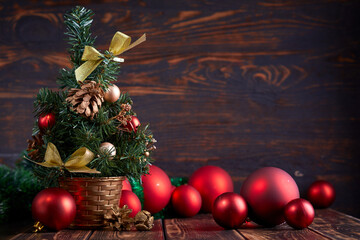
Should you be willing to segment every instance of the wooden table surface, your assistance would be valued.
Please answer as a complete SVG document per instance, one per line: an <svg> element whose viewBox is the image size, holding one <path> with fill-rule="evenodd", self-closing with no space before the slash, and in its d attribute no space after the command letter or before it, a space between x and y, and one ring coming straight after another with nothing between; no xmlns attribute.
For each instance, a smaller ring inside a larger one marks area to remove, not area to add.
<svg viewBox="0 0 360 240"><path fill-rule="evenodd" d="M360 219L358 219L331 209L316 210L316 216L312 224L306 229L300 230L296 230L285 224L272 228L266 228L255 225L251 223L245 225L239 229L233 230L225 230L216 224L210 214L200 214L192 218L180 218L160 220L156 220L154 227L151 231L126 231L122 232L114 231L69 230L64 230L57 232L52 232L34 233L28 232L20 233L12 238L17 240L24 239L70 239L78 240L82 239L86 240L103 239L184 239L307 239L360 239Z"/></svg>

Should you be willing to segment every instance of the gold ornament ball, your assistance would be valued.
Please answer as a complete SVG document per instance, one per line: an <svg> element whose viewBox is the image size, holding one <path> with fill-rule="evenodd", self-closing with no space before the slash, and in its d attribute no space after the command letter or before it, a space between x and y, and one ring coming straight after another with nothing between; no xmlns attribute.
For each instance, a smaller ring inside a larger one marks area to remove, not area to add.
<svg viewBox="0 0 360 240"><path fill-rule="evenodd" d="M111 157L110 159L114 159L113 158L116 154L116 150L114 145L108 142L104 142L100 144L100 146L99 150L102 152L109 153Z"/></svg>
<svg viewBox="0 0 360 240"><path fill-rule="evenodd" d="M105 91L105 95L104 97L105 101L112 103L116 102L119 99L120 95L120 90L115 84L110 86L109 86L106 92Z"/></svg>
<svg viewBox="0 0 360 240"><path fill-rule="evenodd" d="M146 157L149 157L150 155L150 153L146 151L145 154Z"/></svg>

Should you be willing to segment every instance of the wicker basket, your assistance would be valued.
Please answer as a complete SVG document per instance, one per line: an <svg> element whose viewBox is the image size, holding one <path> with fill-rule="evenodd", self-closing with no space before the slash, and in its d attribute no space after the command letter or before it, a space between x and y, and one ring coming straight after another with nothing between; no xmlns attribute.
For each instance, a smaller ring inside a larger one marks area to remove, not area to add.
<svg viewBox="0 0 360 240"><path fill-rule="evenodd" d="M77 211L75 219L70 226L70 228L93 229L104 227L104 214L114 205L118 205L121 196L122 182L126 177L101 177L99 178L59 178L59 183L60 187L68 191L74 198L76 203Z"/></svg>

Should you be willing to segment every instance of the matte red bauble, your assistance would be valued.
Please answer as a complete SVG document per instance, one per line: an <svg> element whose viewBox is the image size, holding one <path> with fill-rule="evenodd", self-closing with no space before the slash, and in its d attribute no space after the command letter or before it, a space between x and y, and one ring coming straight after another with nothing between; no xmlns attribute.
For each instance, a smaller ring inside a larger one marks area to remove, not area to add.
<svg viewBox="0 0 360 240"><path fill-rule="evenodd" d="M315 209L316 208L326 208L328 207L334 202L336 195L333 185L326 181L321 180L313 182L308 189L307 194L307 199L311 202Z"/></svg>
<svg viewBox="0 0 360 240"><path fill-rule="evenodd" d="M110 86L109 86L106 92L105 91L105 95L104 97L105 101L112 103L116 102L119 99L120 95L120 90L115 84Z"/></svg>
<svg viewBox="0 0 360 240"><path fill-rule="evenodd" d="M215 199L213 207L212 212L213 217L217 224L225 228L239 228L244 222L247 216L248 210L247 205L244 198L238 194L229 192L222 194Z"/></svg>
<svg viewBox="0 0 360 240"><path fill-rule="evenodd" d="M129 181L125 176L125 180L123 180L122 185L122 191L127 190L132 191L132 188L130 182Z"/></svg>
<svg viewBox="0 0 360 240"><path fill-rule="evenodd" d="M40 130L42 132L49 128L50 128L55 125L55 115L53 113L49 113L47 114L43 114L39 116L38 122L38 126Z"/></svg>
<svg viewBox="0 0 360 240"><path fill-rule="evenodd" d="M136 133L138 129L138 128L141 124L138 118L134 116L131 117L133 118L129 121L128 121L126 126L123 126L131 132L132 131L134 131Z"/></svg>
<svg viewBox="0 0 360 240"><path fill-rule="evenodd" d="M184 217L190 217L194 216L200 211L202 200L201 201L201 196L197 190L191 186L187 185L181 185L174 190L172 194L172 198L171 199L172 205L177 214Z"/></svg>
<svg viewBox="0 0 360 240"><path fill-rule="evenodd" d="M285 220L283 214L285 205L292 200L299 198L299 190L297 185L293 178L287 173L279 168L271 167L267 167L256 170L249 176L242 185L240 194L244 197L248 205L250 219L261 225L270 226L274 226L283 223Z"/></svg>
<svg viewBox="0 0 360 240"><path fill-rule="evenodd" d="M171 190L172 194L176 188L174 185L172 185Z"/></svg>
<svg viewBox="0 0 360 240"><path fill-rule="evenodd" d="M35 220L40 222L47 227L51 229L58 230L64 229L68 227L74 219L76 214L76 206L75 201L71 194L65 190L60 188L49 188L44 190L43 190L36 195L32 203L32 215Z"/></svg>
<svg viewBox="0 0 360 240"><path fill-rule="evenodd" d="M310 202L304 199L295 199L291 201L285 206L284 215L287 224L294 228L298 229L302 229L308 227L313 221L315 216L315 212L313 207Z"/></svg>
<svg viewBox="0 0 360 240"><path fill-rule="evenodd" d="M142 183L144 195L144 209L148 211L153 214L158 212L162 210L169 202L171 195L172 186L169 178L167 174L163 170L151 164L150 168L149 173L150 174L142 176Z"/></svg>
<svg viewBox="0 0 360 240"><path fill-rule="evenodd" d="M119 207L124 207L122 206L127 205L129 209L132 209L132 212L128 215L131 217L135 217L138 212L141 211L141 203L139 199L136 194L131 191L127 190L122 190L121 198L120 200Z"/></svg>
<svg viewBox="0 0 360 240"><path fill-rule="evenodd" d="M223 193L228 192L234 192L233 184L232 180L229 174L223 169L219 167L215 166L204 166L195 171L192 175L189 180L189 185L193 186L194 188L198 190L202 198L202 206L201 210L205 212L211 212L214 200Z"/></svg>

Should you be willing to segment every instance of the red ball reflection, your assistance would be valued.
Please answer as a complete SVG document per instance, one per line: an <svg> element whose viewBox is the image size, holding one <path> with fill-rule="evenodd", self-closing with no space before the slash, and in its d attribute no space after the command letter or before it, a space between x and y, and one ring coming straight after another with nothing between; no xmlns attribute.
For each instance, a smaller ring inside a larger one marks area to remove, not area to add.
<svg viewBox="0 0 360 240"><path fill-rule="evenodd" d="M215 221L221 226L225 228L237 228L241 226L244 222L247 216L248 211L246 202L245 202L244 198L239 195L239 194L227 192L222 194L215 199L212 211L212 213Z"/></svg>
<svg viewBox="0 0 360 240"><path fill-rule="evenodd" d="M127 190L122 190L121 198L119 203L119 207L124 207L122 206L127 205L129 209L132 209L132 211L129 215L131 218L135 217L138 212L141 211L141 203L139 199L136 194L131 191Z"/></svg>
<svg viewBox="0 0 360 240"><path fill-rule="evenodd" d="M310 202L304 199L299 199L291 200L286 206L284 212L285 219L288 224L294 228L299 229L305 228L309 226L313 221L314 220L315 212L313 207Z"/></svg>
<svg viewBox="0 0 360 240"><path fill-rule="evenodd" d="M290 201L299 197L299 190L293 178L286 172L278 168L272 167L265 167L253 172L245 181L242 186L240 195L243 196L248 204L249 210L249 217L255 222L261 225L272 226L280 224L284 222L283 211L286 204Z"/></svg>
<svg viewBox="0 0 360 240"><path fill-rule="evenodd" d="M124 127L128 129L130 132L133 131L136 133L138 129L141 124L138 118L134 116L131 117L133 118L129 121L127 121L127 125L125 126Z"/></svg>
<svg viewBox="0 0 360 240"><path fill-rule="evenodd" d="M327 181L319 180L311 184L307 192L307 196L308 200L312 203L315 208L326 208L328 207L334 202L336 195L334 187L328 182Z"/></svg>
<svg viewBox="0 0 360 240"><path fill-rule="evenodd" d="M69 226L74 219L76 214L76 205L74 199L70 193L63 189L59 188L49 188L44 190L43 190L37 194L32 203L32 213L35 220L39 221L46 226L52 229L59 230L63 229Z"/></svg>
<svg viewBox="0 0 360 240"><path fill-rule="evenodd" d="M171 202L173 207L178 214L185 217L191 217L196 215L200 210L202 201L201 197L199 193L196 189L189 185L181 185L174 190L172 194Z"/></svg>
<svg viewBox="0 0 360 240"><path fill-rule="evenodd" d="M198 190L202 198L202 206L201 210L205 212L211 212L213 204L216 198L223 193L228 192L234 192L233 183L231 177L225 170L219 167L210 165L206 166L200 168L193 173L189 180L189 185L193 186L194 188Z"/></svg>
<svg viewBox="0 0 360 240"><path fill-rule="evenodd" d="M127 190L132 191L132 188L130 183L128 179L126 177L124 181L123 179L122 186L122 190Z"/></svg>
<svg viewBox="0 0 360 240"><path fill-rule="evenodd" d="M154 214L160 211L167 205L170 200L172 192L172 187L171 182L167 174L161 169L152 164L150 167L149 174L142 176L143 187L144 197L144 209L149 211L150 213Z"/></svg>
<svg viewBox="0 0 360 240"><path fill-rule="evenodd" d="M40 130L42 132L49 128L50 128L55 125L56 120L55 119L55 115L53 113L49 113L47 114L43 114L39 116L38 121L38 126Z"/></svg>

